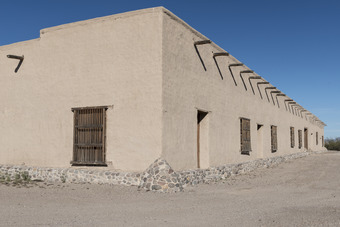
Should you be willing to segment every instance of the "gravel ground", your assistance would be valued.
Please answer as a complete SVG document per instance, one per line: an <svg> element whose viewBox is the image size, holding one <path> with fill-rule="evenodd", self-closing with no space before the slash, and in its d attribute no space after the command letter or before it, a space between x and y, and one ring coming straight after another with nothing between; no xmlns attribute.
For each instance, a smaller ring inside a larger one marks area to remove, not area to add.
<svg viewBox="0 0 340 227"><path fill-rule="evenodd" d="M237 176L231 179L208 185L199 185L195 187L187 187L183 193L164 194L152 192L138 191L136 187L97 185L55 184L37 183L28 187L8 186L0 183L0 226L128 226L269 226L340 226L340 152L327 152L322 154L316 154L291 161L269 169L261 169L245 175Z"/></svg>

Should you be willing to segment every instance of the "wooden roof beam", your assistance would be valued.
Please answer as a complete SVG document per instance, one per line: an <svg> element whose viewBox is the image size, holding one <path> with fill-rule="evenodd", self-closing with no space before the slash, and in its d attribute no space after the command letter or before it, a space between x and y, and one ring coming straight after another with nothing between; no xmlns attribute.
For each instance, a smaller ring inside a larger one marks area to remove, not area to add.
<svg viewBox="0 0 340 227"><path fill-rule="evenodd" d="M213 53L213 58L215 63L220 75L220 76L223 81L223 76L217 61L216 58L216 57L223 56L229 56L229 53L225 52L219 52L217 53Z"/></svg>
<svg viewBox="0 0 340 227"><path fill-rule="evenodd" d="M249 83L252 89L253 94L255 95L255 94L252 84L250 80L253 79L262 79L262 77L260 76L250 76L249 78L248 76Z"/></svg>
<svg viewBox="0 0 340 227"><path fill-rule="evenodd" d="M257 87L260 94L261 99L263 99L263 97L260 90L259 85L265 84L266 85L270 83L266 81L261 81L263 82L257 82Z"/></svg>
<svg viewBox="0 0 340 227"><path fill-rule="evenodd" d="M198 56L205 71L207 71L206 67L202 58L198 50L197 46L199 45L210 44L211 42L211 40L200 40L202 41L198 41L194 42L194 47Z"/></svg>
<svg viewBox="0 0 340 227"><path fill-rule="evenodd" d="M231 69L231 67L245 66L244 65L243 63L231 63L233 64L229 64L228 67L229 70L235 84L236 87L237 85L235 78Z"/></svg>
<svg viewBox="0 0 340 227"><path fill-rule="evenodd" d="M267 91L267 90L272 89L276 89L276 87L272 87L274 86L270 87L266 87L265 89L265 92L267 96L268 102L270 102L269 97ZM275 103L274 104L275 106Z"/></svg>
<svg viewBox="0 0 340 227"><path fill-rule="evenodd" d="M247 89L246 85L242 76L242 74L250 73L254 73L254 71L252 70L242 70L244 71L240 71L240 76L245 88L246 91Z"/></svg>
<svg viewBox="0 0 340 227"><path fill-rule="evenodd" d="M13 59L19 60L19 62L15 70L13 71L16 73L17 73L24 60L24 55L20 56L14 55L7 55L8 58Z"/></svg>

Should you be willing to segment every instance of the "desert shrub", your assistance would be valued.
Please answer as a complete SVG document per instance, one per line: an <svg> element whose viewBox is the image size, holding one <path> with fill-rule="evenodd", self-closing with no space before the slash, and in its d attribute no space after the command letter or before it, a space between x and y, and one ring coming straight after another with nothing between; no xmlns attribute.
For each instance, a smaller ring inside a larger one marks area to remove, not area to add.
<svg viewBox="0 0 340 227"><path fill-rule="evenodd" d="M26 186L31 183L31 177L30 177L28 172L26 171L22 172L19 172L15 173L15 175L11 177L8 173L0 173L0 183L3 184L15 186Z"/></svg>
<svg viewBox="0 0 340 227"><path fill-rule="evenodd" d="M329 139L329 138L325 140L325 147L329 150L335 150L340 151L340 137L333 139Z"/></svg>
<svg viewBox="0 0 340 227"><path fill-rule="evenodd" d="M31 180L31 177L30 177L28 172L26 171L25 171L21 173L21 179L22 177L23 181L28 182Z"/></svg>

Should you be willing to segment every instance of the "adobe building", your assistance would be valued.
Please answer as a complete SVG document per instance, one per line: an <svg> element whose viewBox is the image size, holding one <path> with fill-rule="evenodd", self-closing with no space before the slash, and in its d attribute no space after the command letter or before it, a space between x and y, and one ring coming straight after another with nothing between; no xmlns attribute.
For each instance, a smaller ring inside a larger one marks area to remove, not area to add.
<svg viewBox="0 0 340 227"><path fill-rule="evenodd" d="M40 33L40 38L0 47L0 82L2 86L0 93L0 133L0 164L68 168L72 166L104 166L101 168L128 171L143 171L158 158L164 159L176 170L205 168L303 152L324 150L323 141L325 124L315 116L221 48L163 7L157 7L88 20L44 29Z"/></svg>

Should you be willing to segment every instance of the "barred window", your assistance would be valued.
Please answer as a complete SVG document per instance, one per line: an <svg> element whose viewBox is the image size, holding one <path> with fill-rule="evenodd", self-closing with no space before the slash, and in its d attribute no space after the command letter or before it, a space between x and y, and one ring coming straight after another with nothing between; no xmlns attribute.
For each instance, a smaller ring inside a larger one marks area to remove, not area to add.
<svg viewBox="0 0 340 227"><path fill-rule="evenodd" d="M74 113L74 139L73 158L72 165L106 165L105 160L105 149L106 129L105 131L106 123L106 113L107 107L87 107L83 108L73 108L72 110Z"/></svg>
<svg viewBox="0 0 340 227"><path fill-rule="evenodd" d="M249 155L249 153L251 150L251 144L250 127L250 120L248 119L242 118L240 119L240 123L241 145L241 154L245 154Z"/></svg>
<svg viewBox="0 0 340 227"><path fill-rule="evenodd" d="M299 144L299 149L303 148L302 147L302 130L298 130L298 134Z"/></svg>
<svg viewBox="0 0 340 227"><path fill-rule="evenodd" d="M295 146L295 140L294 127L290 127L290 136L291 144L291 148L294 148Z"/></svg>
<svg viewBox="0 0 340 227"><path fill-rule="evenodd" d="M316 145L318 145L318 132L316 132Z"/></svg>
<svg viewBox="0 0 340 227"><path fill-rule="evenodd" d="M277 135L277 126L272 125L271 128L271 149L272 153L276 152L278 148Z"/></svg>

